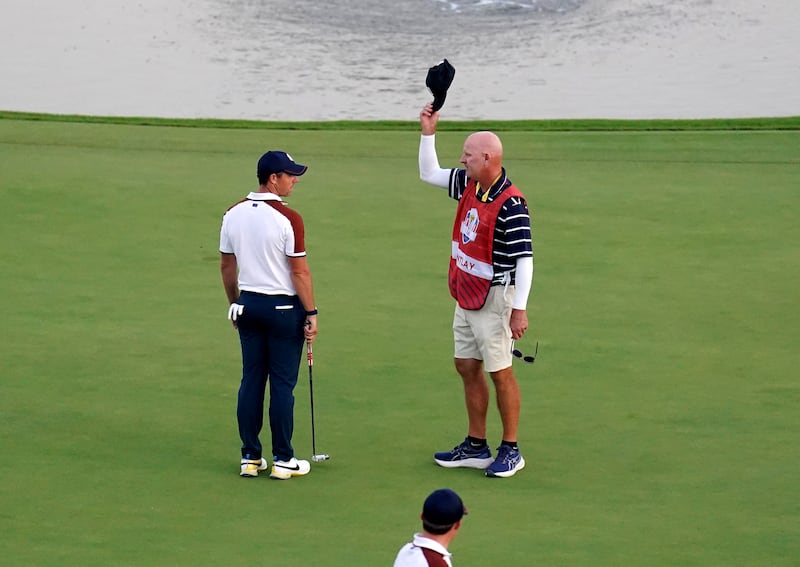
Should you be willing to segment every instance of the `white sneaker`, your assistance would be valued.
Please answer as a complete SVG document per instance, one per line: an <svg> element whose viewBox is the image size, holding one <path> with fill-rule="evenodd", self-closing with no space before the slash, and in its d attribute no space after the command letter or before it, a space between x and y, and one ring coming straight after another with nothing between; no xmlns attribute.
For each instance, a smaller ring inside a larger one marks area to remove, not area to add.
<svg viewBox="0 0 800 567"><path fill-rule="evenodd" d="M310 470L310 463L305 460L299 460L294 457L288 461L283 461L275 460L273 463L270 475L271 478L280 479L288 479L295 476L302 476L308 474Z"/></svg>
<svg viewBox="0 0 800 567"><path fill-rule="evenodd" d="M245 477L257 477L259 471L265 471L268 467L268 462L263 458L257 460L243 459L241 461L241 469L240 476Z"/></svg>

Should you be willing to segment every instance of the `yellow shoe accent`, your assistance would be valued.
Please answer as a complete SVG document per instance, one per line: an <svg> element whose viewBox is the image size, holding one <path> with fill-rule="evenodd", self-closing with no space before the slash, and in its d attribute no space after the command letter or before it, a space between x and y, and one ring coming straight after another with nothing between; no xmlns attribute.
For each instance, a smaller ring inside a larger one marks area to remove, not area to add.
<svg viewBox="0 0 800 567"><path fill-rule="evenodd" d="M300 460L293 458L288 461L274 461L271 471L270 476L272 478L284 480L296 476L302 476L308 474L310 471L310 463L305 460Z"/></svg>
<svg viewBox="0 0 800 567"><path fill-rule="evenodd" d="M245 477L257 477L259 471L267 470L268 466L266 459L262 458L259 460L255 460L241 459L241 469L240 476Z"/></svg>

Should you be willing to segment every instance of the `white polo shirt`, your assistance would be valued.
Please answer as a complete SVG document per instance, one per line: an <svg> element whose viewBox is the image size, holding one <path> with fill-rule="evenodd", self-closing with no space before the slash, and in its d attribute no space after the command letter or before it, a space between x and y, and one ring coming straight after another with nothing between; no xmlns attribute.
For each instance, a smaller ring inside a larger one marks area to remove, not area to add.
<svg viewBox="0 0 800 567"><path fill-rule="evenodd" d="M448 567L452 567L451 555L446 548L436 541L417 533L415 534L412 542L408 543L399 550L393 567L429 567L429 564L423 553L423 548L429 549L441 555L444 562Z"/></svg>
<svg viewBox="0 0 800 567"><path fill-rule="evenodd" d="M305 256L304 225L300 214L291 209L277 195L270 193L251 192L246 198L229 208L223 216L220 234L220 252L235 254L237 262L239 290L272 295L297 295L292 281L288 258Z"/></svg>

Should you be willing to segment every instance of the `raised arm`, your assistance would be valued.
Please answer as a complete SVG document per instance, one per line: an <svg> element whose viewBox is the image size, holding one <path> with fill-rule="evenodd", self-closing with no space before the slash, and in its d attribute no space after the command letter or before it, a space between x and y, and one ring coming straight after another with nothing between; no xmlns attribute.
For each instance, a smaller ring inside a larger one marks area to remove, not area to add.
<svg viewBox="0 0 800 567"><path fill-rule="evenodd" d="M442 169L439 164L435 146L435 134L439 116L438 112L432 112L432 103L428 103L420 112L421 135L418 158L420 179L430 184L444 188L448 187L451 169Z"/></svg>

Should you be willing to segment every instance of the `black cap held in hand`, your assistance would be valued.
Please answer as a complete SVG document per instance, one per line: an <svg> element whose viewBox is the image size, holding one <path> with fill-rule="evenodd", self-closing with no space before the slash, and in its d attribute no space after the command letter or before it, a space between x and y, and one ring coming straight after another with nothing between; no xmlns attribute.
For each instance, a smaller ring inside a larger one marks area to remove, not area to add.
<svg viewBox="0 0 800 567"><path fill-rule="evenodd" d="M429 68L426 80L426 85L430 91L434 95L433 108L434 112L438 111L444 104L447 92L453 80L455 73L454 67L445 58L441 63Z"/></svg>

